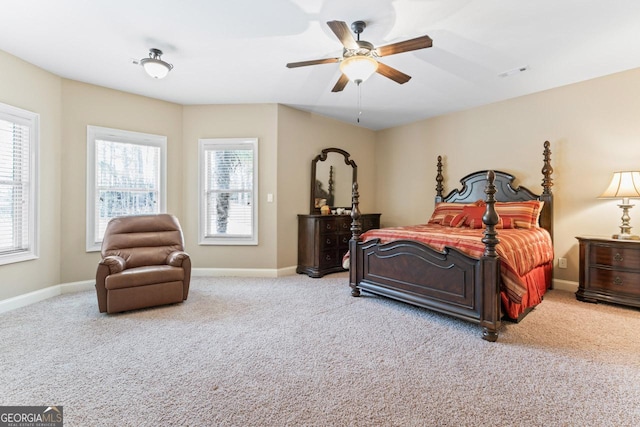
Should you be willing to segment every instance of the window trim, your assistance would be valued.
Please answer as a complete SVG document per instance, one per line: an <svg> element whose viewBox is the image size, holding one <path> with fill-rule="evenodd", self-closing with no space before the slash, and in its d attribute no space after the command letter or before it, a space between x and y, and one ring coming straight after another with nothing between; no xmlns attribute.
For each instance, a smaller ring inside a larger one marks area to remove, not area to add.
<svg viewBox="0 0 640 427"><path fill-rule="evenodd" d="M160 160L159 171L160 175L158 213L166 213L167 167L167 136L88 125L87 128L87 173L86 196L86 252L92 252L101 251L102 239L98 242L93 240L93 236L96 224L96 208L95 201L96 189L95 164L96 158L95 145L96 139L105 139L123 143L159 147L160 149Z"/></svg>
<svg viewBox="0 0 640 427"><path fill-rule="evenodd" d="M258 245L259 240L258 225L258 215L259 211L258 206L259 197L258 187L259 161L258 138L253 137L249 138L203 138L198 140L199 145L198 150L198 169L199 173L198 184L198 200L199 206L198 233L199 245ZM219 236L213 237L205 235L206 207L206 198L205 167L206 165L205 154L209 147L220 147L220 146L243 147L249 146L253 153L253 179L252 198L253 202L252 211L252 235L248 237L237 237L239 236L227 237Z"/></svg>
<svg viewBox="0 0 640 427"><path fill-rule="evenodd" d="M28 218L29 249L13 253L0 255L0 265L20 262L37 259L39 258L39 223L40 219L39 214L39 191L40 187L39 176L39 166L40 126L40 115L36 113L6 104L0 103L0 119L2 119L30 127L29 138L29 200L31 208L29 212Z"/></svg>

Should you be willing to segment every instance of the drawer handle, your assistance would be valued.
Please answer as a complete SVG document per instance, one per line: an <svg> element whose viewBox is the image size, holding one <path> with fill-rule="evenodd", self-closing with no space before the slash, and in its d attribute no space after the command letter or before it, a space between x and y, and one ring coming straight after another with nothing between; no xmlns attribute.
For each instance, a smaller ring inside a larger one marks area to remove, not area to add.
<svg viewBox="0 0 640 427"><path fill-rule="evenodd" d="M326 224L326 229L329 230L332 228L332 225L329 223Z"/></svg>
<svg viewBox="0 0 640 427"><path fill-rule="evenodd" d="M331 239L329 238L326 239L326 244L329 245L331 244Z"/></svg>
<svg viewBox="0 0 640 427"><path fill-rule="evenodd" d="M327 261L331 261L332 260L332 256L327 254L325 257L326 262Z"/></svg>
<svg viewBox="0 0 640 427"><path fill-rule="evenodd" d="M618 276L617 275L613 282L614 285L621 286L623 285L623 280Z"/></svg>
<svg viewBox="0 0 640 427"><path fill-rule="evenodd" d="M619 253L616 253L613 259L618 262L620 262L624 260L623 256Z"/></svg>

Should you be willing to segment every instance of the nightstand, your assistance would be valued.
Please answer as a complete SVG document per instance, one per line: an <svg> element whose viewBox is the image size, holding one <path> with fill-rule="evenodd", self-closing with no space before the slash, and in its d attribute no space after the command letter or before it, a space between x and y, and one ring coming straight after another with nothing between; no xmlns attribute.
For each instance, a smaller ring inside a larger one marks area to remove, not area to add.
<svg viewBox="0 0 640 427"><path fill-rule="evenodd" d="M631 306L640 307L640 241L634 241L613 239L602 236L578 236L580 253L579 288L575 295L578 300L595 303L601 301Z"/></svg>

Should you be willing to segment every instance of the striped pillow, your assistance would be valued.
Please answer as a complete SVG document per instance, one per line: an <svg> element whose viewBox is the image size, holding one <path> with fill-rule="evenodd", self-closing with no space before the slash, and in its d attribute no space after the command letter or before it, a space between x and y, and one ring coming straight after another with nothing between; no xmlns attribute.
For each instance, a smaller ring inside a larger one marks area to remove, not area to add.
<svg viewBox="0 0 640 427"><path fill-rule="evenodd" d="M478 206L485 201L480 200L469 204L461 203L441 202L436 204L434 211L428 221L429 224L442 224L444 220L447 215L451 215L455 216L462 213L465 206Z"/></svg>
<svg viewBox="0 0 640 427"><path fill-rule="evenodd" d="M453 218L457 215L462 213L465 205L460 203L440 202L436 206L428 222L430 224L443 224L444 219L450 214Z"/></svg>
<svg viewBox="0 0 640 427"><path fill-rule="evenodd" d="M495 209L499 216L509 217L518 228L522 228L539 227L539 217L544 202L535 200L531 201L513 202L496 202Z"/></svg>

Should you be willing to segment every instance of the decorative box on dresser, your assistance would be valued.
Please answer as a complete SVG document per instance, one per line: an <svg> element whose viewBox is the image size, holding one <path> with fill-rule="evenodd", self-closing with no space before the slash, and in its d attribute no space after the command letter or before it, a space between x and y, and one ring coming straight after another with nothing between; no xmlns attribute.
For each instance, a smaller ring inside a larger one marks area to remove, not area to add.
<svg viewBox="0 0 640 427"><path fill-rule="evenodd" d="M318 278L330 273L344 271L341 260L348 250L351 233L350 229L352 218L348 215L302 215L298 216L298 260L297 273L304 273L311 277ZM372 214L361 214L363 232L371 229L380 227L380 213Z"/></svg>
<svg viewBox="0 0 640 427"><path fill-rule="evenodd" d="M611 239L603 236L579 236L580 257L579 288L576 294L576 298L581 301L594 302L600 301L626 305L640 307L640 241Z"/></svg>

